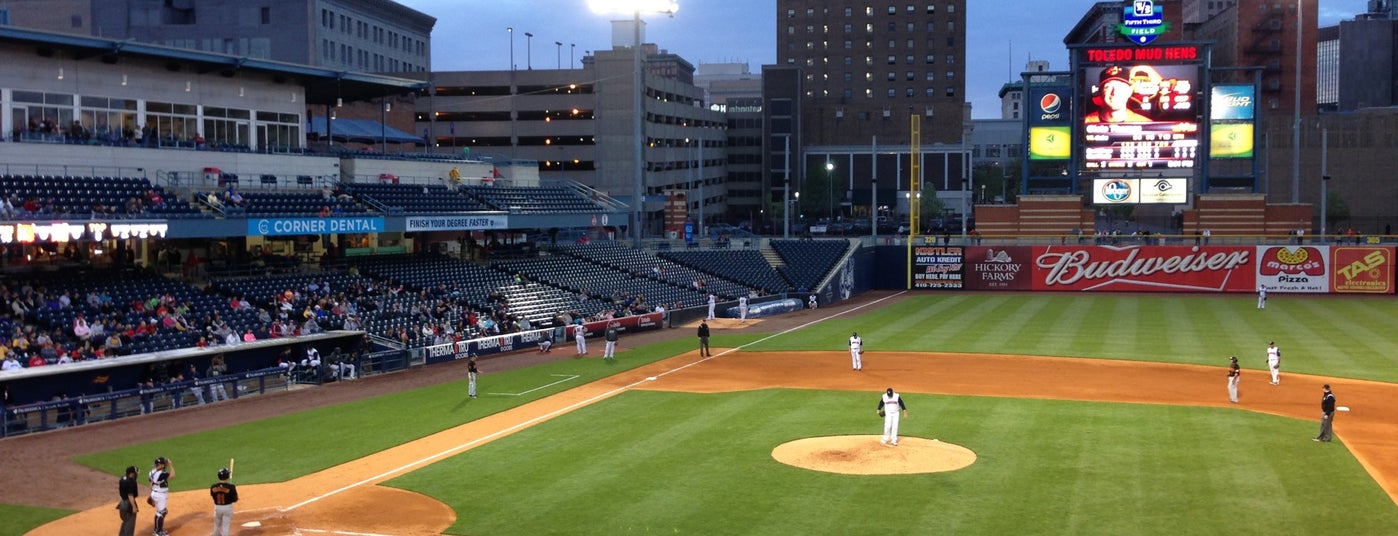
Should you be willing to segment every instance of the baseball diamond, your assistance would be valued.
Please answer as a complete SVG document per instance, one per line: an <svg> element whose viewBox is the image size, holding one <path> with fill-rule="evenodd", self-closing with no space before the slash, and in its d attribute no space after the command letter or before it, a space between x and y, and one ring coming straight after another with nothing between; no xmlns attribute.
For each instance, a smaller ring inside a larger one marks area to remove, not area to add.
<svg viewBox="0 0 1398 536"><path fill-rule="evenodd" d="M134 453L162 452L198 472L238 457L240 501L233 534L915 533L934 521L961 533L1175 534L1178 527L1158 521L1184 515L1202 532L1329 531L1372 535L1398 525L1398 384L1322 374L1327 360L1290 354L1287 383L1274 388L1259 388L1268 374L1258 363L1244 368L1240 404L1229 404L1219 381L1232 348L1256 347L1253 330L1284 336L1299 330L1251 326L1251 317L1186 335L1179 319L1135 325L1170 300L1211 320L1227 311L1251 309L1250 297L1073 297L1068 307L1097 320L1089 326L1127 340L1138 337L1169 347L1152 332L1174 328L1173 339L1219 346L1202 364L1163 355L1141 358L1131 344L1073 350L1061 339L1082 332L1084 339L1099 340L1087 325L1069 330L1056 298L873 293L827 307L740 324L716 323L715 357L701 358L691 342L692 326L635 336L615 365L525 352L534 366L504 370L515 357L496 358L488 369L491 389L520 392L578 373L579 379L517 397L466 398L461 363L325 387L309 397L342 396L348 390L418 389L262 421L229 419L221 413L301 409L299 392L7 440L6 479L57 474L52 492L69 494L49 503L80 511L34 528L29 535L100 533L115 528L114 499L94 470L27 468L16 461L33 449L67 452L102 473L113 473ZM973 462L952 470L829 471L788 465L779 450L816 438L844 438L839 445L817 445L796 457L881 457L870 397L893 385L915 410L899 432L907 445L962 447ZM204 482L171 481L171 533L207 532L212 528ZM1352 332L1371 332L1355 311L1392 318L1388 300L1296 298L1289 301L1304 324L1321 311L1354 321ZM1353 410L1337 417L1333 445L1309 441L1317 417L1316 398L1324 382ZM346 444L340 458L303 464L297 450L311 434L337 434ZM1309 346L1353 355L1392 345L1391 335L1350 345L1315 328ZM863 372L850 371L845 337L854 329L881 349L868 352ZM131 430L165 422L173 429L153 443L134 445ZM959 314L966 338L947 336L941 314ZM1023 355L1024 338L1061 356ZM1008 353L982 353L978 345L1003 347ZM890 493L910 498L899 505L883 499ZM25 503L6 489L0 502Z"/></svg>

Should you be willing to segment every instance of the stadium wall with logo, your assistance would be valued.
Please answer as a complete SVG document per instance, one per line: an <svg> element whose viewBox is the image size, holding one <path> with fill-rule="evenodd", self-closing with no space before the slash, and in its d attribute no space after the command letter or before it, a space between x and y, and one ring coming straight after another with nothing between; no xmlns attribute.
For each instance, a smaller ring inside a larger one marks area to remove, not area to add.
<svg viewBox="0 0 1398 536"><path fill-rule="evenodd" d="M945 280L921 288L948 290L1027 291L1254 293L1260 284L1272 293L1354 294L1395 294L1395 247L1389 246L1331 245L1191 246L1148 246L1060 245L1056 246L987 246L939 247L924 263L912 262L914 271L923 270ZM905 248L879 247L876 288L906 289L908 252Z"/></svg>

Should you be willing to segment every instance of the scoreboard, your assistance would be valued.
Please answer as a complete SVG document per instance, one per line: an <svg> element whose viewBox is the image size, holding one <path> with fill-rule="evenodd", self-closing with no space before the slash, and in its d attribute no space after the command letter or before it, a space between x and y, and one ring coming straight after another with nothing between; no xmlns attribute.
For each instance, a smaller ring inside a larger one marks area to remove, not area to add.
<svg viewBox="0 0 1398 536"><path fill-rule="evenodd" d="M1082 82L1079 121L1083 151L1082 166L1085 170L1120 171L1168 169L1185 170L1194 168L1200 156L1202 96L1201 73L1201 54L1196 45L1176 45L1160 47L1081 48L1078 60Z"/></svg>

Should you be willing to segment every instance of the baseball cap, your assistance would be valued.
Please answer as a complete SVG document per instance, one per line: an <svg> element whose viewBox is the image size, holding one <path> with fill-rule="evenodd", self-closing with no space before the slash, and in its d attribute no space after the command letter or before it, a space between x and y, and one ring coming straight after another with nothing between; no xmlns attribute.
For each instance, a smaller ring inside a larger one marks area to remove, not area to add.
<svg viewBox="0 0 1398 536"><path fill-rule="evenodd" d="M221 468L217 474L217 478L221 480L225 480L229 478L231 474L230 470L227 468Z"/></svg>
<svg viewBox="0 0 1398 536"><path fill-rule="evenodd" d="M154 460L154 464L159 465L161 464L165 464L169 461L164 457L158 457Z"/></svg>
<svg viewBox="0 0 1398 536"><path fill-rule="evenodd" d="M1100 78L1100 84L1104 85L1108 82L1114 80L1124 83L1131 84L1127 77L1127 71L1119 66L1110 66L1102 71Z"/></svg>

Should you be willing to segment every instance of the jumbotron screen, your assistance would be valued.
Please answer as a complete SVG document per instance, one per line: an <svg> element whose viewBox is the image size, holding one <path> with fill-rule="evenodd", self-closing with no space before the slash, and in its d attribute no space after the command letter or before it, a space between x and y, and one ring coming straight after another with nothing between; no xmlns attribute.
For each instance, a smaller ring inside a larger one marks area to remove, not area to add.
<svg viewBox="0 0 1398 536"><path fill-rule="evenodd" d="M1081 118L1084 141L1083 165L1086 169L1117 170L1168 168L1181 169L1194 167L1199 151L1200 104L1199 69L1197 65L1162 65L1147 63L1125 63L1089 66L1085 68L1083 93L1086 97Z"/></svg>

